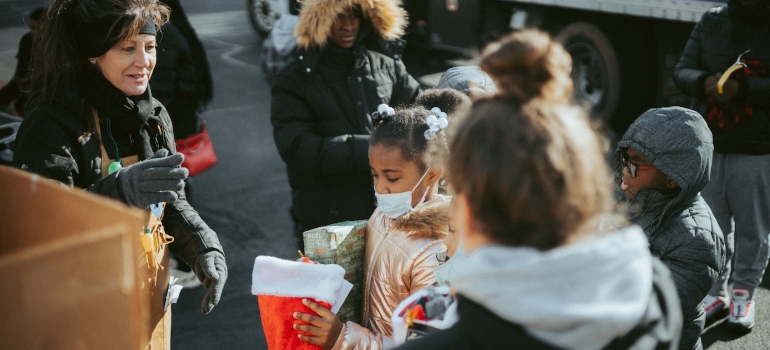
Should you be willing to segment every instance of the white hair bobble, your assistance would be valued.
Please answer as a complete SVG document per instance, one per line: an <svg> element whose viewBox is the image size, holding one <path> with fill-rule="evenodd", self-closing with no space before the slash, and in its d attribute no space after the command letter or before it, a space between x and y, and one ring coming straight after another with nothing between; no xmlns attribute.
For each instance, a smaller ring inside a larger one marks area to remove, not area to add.
<svg viewBox="0 0 770 350"><path fill-rule="evenodd" d="M434 107L430 110L432 114L426 118L426 123L428 127L424 134L426 140L431 140L435 139L437 132L444 129L448 126L448 121L446 113L441 111L439 107Z"/></svg>
<svg viewBox="0 0 770 350"><path fill-rule="evenodd" d="M375 127L379 125L387 120L391 117L395 115L395 110L386 104L379 104L377 111L373 112L371 116L372 122Z"/></svg>
<svg viewBox="0 0 770 350"><path fill-rule="evenodd" d="M384 103L379 105L377 111L381 114L379 115L384 115L391 116L395 115L395 110L391 107Z"/></svg>

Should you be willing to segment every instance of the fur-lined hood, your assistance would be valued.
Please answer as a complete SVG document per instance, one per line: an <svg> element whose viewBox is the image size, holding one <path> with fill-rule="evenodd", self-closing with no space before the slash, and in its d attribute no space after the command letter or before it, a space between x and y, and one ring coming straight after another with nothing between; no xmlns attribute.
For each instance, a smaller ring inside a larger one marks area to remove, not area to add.
<svg viewBox="0 0 770 350"><path fill-rule="evenodd" d="M436 239L443 238L448 231L449 225L449 213L451 197L442 195L436 195L433 199L421 205L419 205L411 211L395 220L392 224L393 228L421 238L432 238Z"/></svg>
<svg viewBox="0 0 770 350"><path fill-rule="evenodd" d="M299 17L299 22L295 29L295 34L298 38L298 46L303 49L308 49L313 46L321 48L325 46L331 34L331 27L337 17L351 7L359 5L362 11L363 20L371 21L372 26L382 39L395 40L402 36L408 20L406 11L401 6L401 0L301 0L302 6Z"/></svg>

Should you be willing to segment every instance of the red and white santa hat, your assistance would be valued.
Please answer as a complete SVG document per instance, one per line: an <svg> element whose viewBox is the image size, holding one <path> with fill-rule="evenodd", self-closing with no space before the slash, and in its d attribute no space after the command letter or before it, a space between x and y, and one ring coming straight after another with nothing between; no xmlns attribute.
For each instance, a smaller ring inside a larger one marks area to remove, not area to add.
<svg viewBox="0 0 770 350"><path fill-rule="evenodd" d="M298 338L298 332L292 328L293 323L303 323L294 319L292 315L296 312L316 314L302 303L302 299L309 298L330 309L338 303L342 303L344 296L339 300L344 283L344 269L338 265L326 265L300 262L265 256L258 256L255 261L252 277L252 294L257 295L264 333L270 350L287 349L318 349L318 347L302 342Z"/></svg>

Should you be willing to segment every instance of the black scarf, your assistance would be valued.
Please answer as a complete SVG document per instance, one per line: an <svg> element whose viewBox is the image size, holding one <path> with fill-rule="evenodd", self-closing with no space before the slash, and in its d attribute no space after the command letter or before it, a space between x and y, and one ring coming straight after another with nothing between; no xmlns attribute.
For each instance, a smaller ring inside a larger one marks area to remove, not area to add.
<svg viewBox="0 0 770 350"><path fill-rule="evenodd" d="M139 155L140 160L149 158L159 146L158 132L149 126L148 122L152 117L157 125L157 121L152 104L152 99L149 85L143 95L133 96L127 96L108 81L100 71L94 67L86 66L79 74L77 85L77 91L99 114L102 142L110 158L116 158L115 146L117 143L117 153L121 158L134 155ZM110 129L106 128L108 118L110 122ZM111 131L112 137L107 134Z"/></svg>

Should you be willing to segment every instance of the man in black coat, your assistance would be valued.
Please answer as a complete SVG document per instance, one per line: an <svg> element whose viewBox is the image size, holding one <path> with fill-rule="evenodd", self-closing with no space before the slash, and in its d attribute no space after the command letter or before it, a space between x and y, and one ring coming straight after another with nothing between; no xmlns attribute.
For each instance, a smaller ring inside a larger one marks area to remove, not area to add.
<svg viewBox="0 0 770 350"><path fill-rule="evenodd" d="M303 0L300 19L295 32L298 36L297 62L287 68L275 78L272 93L271 117L276 145L282 158L286 162L293 202L291 211L300 248L304 249L302 233L309 229L342 221L368 219L376 207L368 160L369 135L372 129L371 114L382 103L394 106L412 103L420 91L419 83L408 74L399 57L405 43L400 40L406 20L406 14L396 1L377 1L373 7L358 0L346 2L323 0Z"/></svg>
<svg viewBox="0 0 770 350"><path fill-rule="evenodd" d="M714 149L710 183L702 190L702 195L710 207L724 234L726 247L726 263L724 271L703 302L708 318L717 315L729 306L730 310L728 325L741 332L748 332L754 327L755 309L764 310L755 304L754 291L761 282L768 260L770 232L770 101L770 76L768 72L770 59L770 0L730 0L727 7L715 8L706 13L695 27L675 68L674 81L681 90L694 98L692 108L704 117L713 133ZM728 69L737 63L739 69L731 73ZM728 293L728 279L733 281L732 291Z"/></svg>

